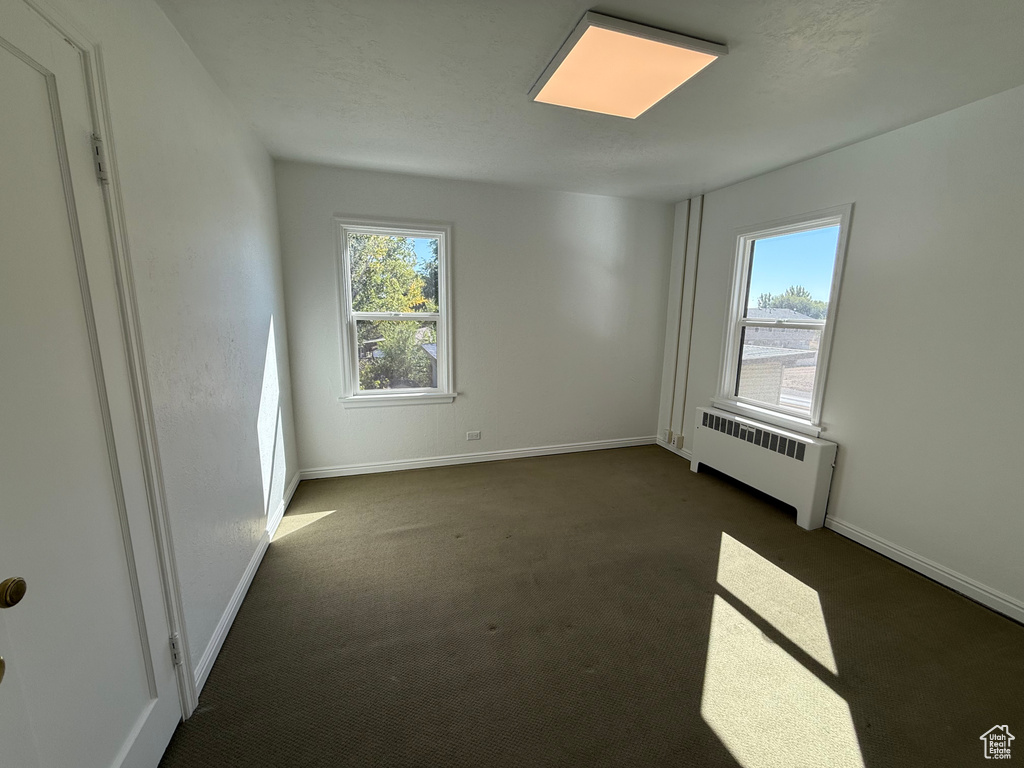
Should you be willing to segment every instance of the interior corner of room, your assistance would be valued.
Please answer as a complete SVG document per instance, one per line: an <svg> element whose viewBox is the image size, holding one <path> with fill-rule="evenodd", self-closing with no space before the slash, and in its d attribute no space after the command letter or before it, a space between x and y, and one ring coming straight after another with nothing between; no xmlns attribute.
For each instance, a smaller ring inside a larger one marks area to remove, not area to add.
<svg viewBox="0 0 1024 768"><path fill-rule="evenodd" d="M577 3L324 3L175 0L0 0L0 74L5 101L0 196L5 412L0 552L0 718L0 764L31 768L212 765L211 751L164 753L174 733L201 719L206 688L244 604L273 616L292 590L315 592L336 568L348 579L326 613L347 601L383 626L421 612L429 628L408 643L445 668L429 636L453 637L467 669L492 670L492 647L459 645L480 627L526 680L555 680L540 637L581 629L566 592L624 610L615 638L638 615L646 642L662 636L634 587L676 617L663 638L704 633L704 686L675 711L711 765L798 765L733 726L738 703L720 703L761 673L722 656L747 629L767 639L761 672L796 664L812 692L796 696L839 711L833 764L877 768L905 732L890 723L869 735L873 700L838 672L845 659L881 668L873 633L856 624L910 610L902 629L946 621L1007 661L1005 687L1024 682L1021 451L1024 367L1015 320L1024 284L1024 62L1017 42L1024 6L1004 0L967 10L954 0L818 4L788 0L775 10L734 2L619 4L594 13ZM561 64L603 60L594 31L640 37L614 41L624 61L685 59L686 70L622 106L552 79ZM832 228L824 279L799 271L767 278L768 240ZM372 657L365 689L402 688L401 702L431 700L415 664ZM502 607L496 573L537 598L508 601L524 625L507 638L500 620L445 611L461 599ZM560 648L582 670L578 704L621 682L586 651L606 626L594 617L593 638ZM612 732L565 753L596 766L641 755ZM819 602L846 569L891 603L857 595L850 615ZM810 604L815 622L851 629L860 652L804 622L789 636L786 622ZM351 568L379 577L385 566L403 574L383 607L360 601L381 584ZM319 555L285 561L322 531L346 564ZM389 500L427 493L422 520L393 513ZM917 634L916 670L953 662ZM233 665L260 646L249 623L236 632ZM426 736L410 743L421 764L451 756ZM977 715L1024 730L1019 712L990 711L979 693ZM445 739L495 726L467 710ZM222 678L241 688L262 682L234 668ZM368 728L353 753L391 737ZM995 722L969 722L969 748ZM643 720L668 745L668 724ZM370 628L337 645L371 643ZM557 723L560 708L530 700ZM633 550L631 520L647 538ZM708 601L672 609L690 593ZM523 738L544 741L533 720ZM436 605L421 591L437 580Z"/></svg>

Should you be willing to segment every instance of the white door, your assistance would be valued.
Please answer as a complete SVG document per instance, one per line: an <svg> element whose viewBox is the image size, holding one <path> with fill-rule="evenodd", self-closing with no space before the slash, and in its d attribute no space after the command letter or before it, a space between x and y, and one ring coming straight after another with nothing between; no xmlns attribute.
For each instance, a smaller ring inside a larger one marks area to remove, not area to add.
<svg viewBox="0 0 1024 768"><path fill-rule="evenodd" d="M7 670L0 680L0 750L2 750L3 766L18 766L18 768L37 768L38 764L35 741L27 719L27 710L21 688L17 669ZM0 614L0 650L9 648L10 644L5 628L2 614ZM7 662L4 660L0 662L0 671L4 671Z"/></svg>
<svg viewBox="0 0 1024 768"><path fill-rule="evenodd" d="M152 524L148 505L102 191L92 163L92 121L81 53L20 0L0 0L0 471L0 580L19 576L28 583L24 599L0 612L0 652L7 669L0 686L0 767L9 768L107 768L113 766L155 766L181 715Z"/></svg>

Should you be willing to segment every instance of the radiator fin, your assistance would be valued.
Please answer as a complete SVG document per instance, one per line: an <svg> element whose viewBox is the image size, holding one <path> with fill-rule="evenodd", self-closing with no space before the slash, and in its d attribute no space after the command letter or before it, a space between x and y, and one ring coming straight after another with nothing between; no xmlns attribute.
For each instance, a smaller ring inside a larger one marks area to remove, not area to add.
<svg viewBox="0 0 1024 768"><path fill-rule="evenodd" d="M783 456L803 462L805 460L806 444L801 441L779 435L764 429L751 427L733 420L715 415L704 411L702 415L702 426L706 427L743 441L748 442Z"/></svg>

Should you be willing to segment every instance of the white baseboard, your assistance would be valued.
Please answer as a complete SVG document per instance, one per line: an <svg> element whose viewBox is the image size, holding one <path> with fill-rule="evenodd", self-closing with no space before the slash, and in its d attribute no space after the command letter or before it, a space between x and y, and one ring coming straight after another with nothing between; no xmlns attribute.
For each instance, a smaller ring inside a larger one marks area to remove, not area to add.
<svg viewBox="0 0 1024 768"><path fill-rule="evenodd" d="M522 458L656 444L656 438L651 436L620 439L605 440L519 449L513 449L416 459L313 468L300 471L299 475L301 480L385 472Z"/></svg>
<svg viewBox="0 0 1024 768"><path fill-rule="evenodd" d="M669 451L680 456L688 461L692 460L692 455L689 450L681 449L675 447L669 443L659 438L657 444Z"/></svg>
<svg viewBox="0 0 1024 768"><path fill-rule="evenodd" d="M285 489L283 497L276 510L268 518L266 531L262 537L245 571L216 627L212 637L197 665L194 674L197 697L205 683L258 568L292 498L300 480L300 474L296 472Z"/></svg>
<svg viewBox="0 0 1024 768"><path fill-rule="evenodd" d="M269 538L272 541L277 530L283 518L285 512L292 498L300 480L300 473L296 472L286 488L281 501L274 513L268 516L267 527Z"/></svg>
<svg viewBox="0 0 1024 768"><path fill-rule="evenodd" d="M197 698L202 690L234 620L270 542L270 534L265 531L245 571L215 629L212 637L195 668L194 674Z"/></svg>
<svg viewBox="0 0 1024 768"><path fill-rule="evenodd" d="M1015 620L1024 623L1024 602L989 587L949 568L919 555L901 546L881 538L857 526L832 517L826 517L825 522L826 527L916 571L990 608Z"/></svg>

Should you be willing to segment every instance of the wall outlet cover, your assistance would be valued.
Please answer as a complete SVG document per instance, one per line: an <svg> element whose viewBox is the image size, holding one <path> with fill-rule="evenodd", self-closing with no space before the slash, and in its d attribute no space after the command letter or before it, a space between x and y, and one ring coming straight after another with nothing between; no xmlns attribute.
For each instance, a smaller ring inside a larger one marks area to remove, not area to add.
<svg viewBox="0 0 1024 768"><path fill-rule="evenodd" d="M466 434L466 440L481 440L481 431L468 431Z"/></svg>

